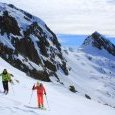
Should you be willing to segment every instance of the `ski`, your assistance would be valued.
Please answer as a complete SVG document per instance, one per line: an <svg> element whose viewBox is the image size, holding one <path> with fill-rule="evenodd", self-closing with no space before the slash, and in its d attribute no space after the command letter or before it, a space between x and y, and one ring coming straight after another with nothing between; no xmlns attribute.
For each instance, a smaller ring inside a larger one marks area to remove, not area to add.
<svg viewBox="0 0 115 115"><path fill-rule="evenodd" d="M45 107L41 108L40 108L33 106L24 105L24 107L31 109L35 109L42 110L47 110Z"/></svg>
<svg viewBox="0 0 115 115"><path fill-rule="evenodd" d="M1 96L2 95L7 95L2 91L0 91Z"/></svg>
<svg viewBox="0 0 115 115"><path fill-rule="evenodd" d="M9 93L7 92L0 91L0 94L7 95Z"/></svg>

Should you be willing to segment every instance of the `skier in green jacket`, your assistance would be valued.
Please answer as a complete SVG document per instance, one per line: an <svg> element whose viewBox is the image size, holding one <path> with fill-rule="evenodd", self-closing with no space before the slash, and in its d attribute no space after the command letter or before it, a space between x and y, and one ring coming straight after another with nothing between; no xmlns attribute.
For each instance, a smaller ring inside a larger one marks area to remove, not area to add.
<svg viewBox="0 0 115 115"><path fill-rule="evenodd" d="M0 76L2 76L2 82L4 90L4 93L7 94L8 94L9 89L8 84L8 82L14 83L13 82L11 78L11 76L14 76L12 74L8 73L6 69L4 69L2 73L1 72Z"/></svg>

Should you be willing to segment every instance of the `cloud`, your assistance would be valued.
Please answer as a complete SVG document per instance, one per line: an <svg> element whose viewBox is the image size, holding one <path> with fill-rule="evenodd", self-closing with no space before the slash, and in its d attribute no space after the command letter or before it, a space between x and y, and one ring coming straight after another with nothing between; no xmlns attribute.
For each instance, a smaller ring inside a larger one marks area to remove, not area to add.
<svg viewBox="0 0 115 115"><path fill-rule="evenodd" d="M103 34L106 34L115 36L115 23L114 18L115 20L115 13L114 15L115 9L115 4L114 0L64 0L66 1L62 0L1 0L1 2L4 2L13 4L20 8L25 10L35 15L44 20L49 27L56 33L63 33L68 34L66 33L73 34L90 34L95 31L98 31Z"/></svg>

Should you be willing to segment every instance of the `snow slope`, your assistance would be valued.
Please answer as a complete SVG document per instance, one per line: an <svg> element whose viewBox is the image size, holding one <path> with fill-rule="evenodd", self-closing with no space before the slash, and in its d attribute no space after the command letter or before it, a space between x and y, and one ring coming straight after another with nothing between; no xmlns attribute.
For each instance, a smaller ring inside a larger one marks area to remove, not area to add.
<svg viewBox="0 0 115 115"><path fill-rule="evenodd" d="M47 96L50 108L49 109L45 99L45 105L47 109L46 111L37 109L26 108L24 105L28 105L30 97L32 91L31 90L32 86L36 81L31 78L27 77L24 73L16 69L0 58L0 71L1 73L4 68L8 69L8 71L14 75L14 78L19 80L20 81L19 85L18 83L15 83L15 85L11 85L10 83L10 91L8 95L3 95L5 94L0 93L0 114L3 115L9 115L13 114L18 115L27 115L25 114L32 115L70 115L70 114L74 115L78 114L79 115L114 115L115 113L115 109L108 106L103 105L94 101L89 100L85 98L77 93L77 94L72 93L62 86L64 85L52 83L46 83L44 82L47 92ZM34 91L33 94L30 106L36 106L36 94ZM2 92L2 84L0 84L0 89Z"/></svg>
<svg viewBox="0 0 115 115"><path fill-rule="evenodd" d="M88 94L92 99L97 101L103 104L115 107L115 102L113 101L115 98L115 72L114 74L115 68L115 58L107 52L103 50L103 51L97 49L89 46L91 48L89 49L85 49L82 47L77 50L76 51L70 48L71 49L64 49L64 53L67 61L68 62L68 66L70 69L70 73L68 77L60 77L61 81L65 84L66 87L69 87L70 84L75 86L78 92L82 95ZM63 76L60 72L58 75Z"/></svg>

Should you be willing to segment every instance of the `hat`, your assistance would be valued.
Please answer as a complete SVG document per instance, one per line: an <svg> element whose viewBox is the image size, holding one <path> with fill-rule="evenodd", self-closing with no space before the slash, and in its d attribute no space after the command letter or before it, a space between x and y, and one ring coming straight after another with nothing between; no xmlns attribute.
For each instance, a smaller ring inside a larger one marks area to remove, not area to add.
<svg viewBox="0 0 115 115"><path fill-rule="evenodd" d="M7 71L7 69L2 70L5 71Z"/></svg>
<svg viewBox="0 0 115 115"><path fill-rule="evenodd" d="M38 87L40 84L38 80L37 83Z"/></svg>

